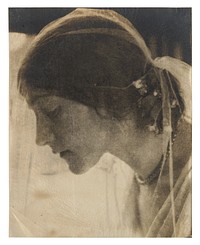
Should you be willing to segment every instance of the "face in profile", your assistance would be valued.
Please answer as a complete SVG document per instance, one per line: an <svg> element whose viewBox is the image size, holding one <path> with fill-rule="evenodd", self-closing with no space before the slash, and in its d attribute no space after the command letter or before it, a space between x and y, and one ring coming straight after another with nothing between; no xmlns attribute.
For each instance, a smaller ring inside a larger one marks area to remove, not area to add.
<svg viewBox="0 0 200 245"><path fill-rule="evenodd" d="M28 102L31 109L35 112L37 128L36 139L36 143L41 146L43 145L47 145L51 148L53 153L57 154L67 162L71 171L76 174L84 173L97 163L102 154L106 152L107 145L109 142L109 130L105 120L101 120L99 116L94 109L74 101L57 96L48 94L45 95L38 92L31 99L32 103Z"/></svg>

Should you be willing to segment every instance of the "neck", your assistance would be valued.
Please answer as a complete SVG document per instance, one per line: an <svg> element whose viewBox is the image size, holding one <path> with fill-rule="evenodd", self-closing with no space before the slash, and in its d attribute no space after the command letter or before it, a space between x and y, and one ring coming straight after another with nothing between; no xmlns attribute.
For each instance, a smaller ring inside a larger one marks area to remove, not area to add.
<svg viewBox="0 0 200 245"><path fill-rule="evenodd" d="M118 138L112 142L114 142L111 153L119 158L125 162L140 176L144 179L150 175L160 162L164 151L165 152L167 148L167 143L169 142L163 143L163 135L155 135L154 133L147 131L130 130L126 135L123 134L121 138L116 134Z"/></svg>
<svg viewBox="0 0 200 245"><path fill-rule="evenodd" d="M179 124L177 134L172 143L172 147L171 151L173 159L173 179L174 183L175 183L179 176L183 168L188 161L191 155L191 125L186 122L182 119ZM162 182L164 183L166 178L166 183L168 183L169 173L169 159L168 157L170 153L169 150L166 154L166 158L164 166L162 172ZM153 180L158 179L160 172L159 173L160 168L159 167L161 164L158 163L157 167L155 168L153 172L149 173L148 177L144 180L146 180L146 184L148 184L148 181L152 183L156 182L154 181L150 181Z"/></svg>
<svg viewBox="0 0 200 245"><path fill-rule="evenodd" d="M163 153L167 152L168 141L166 142L163 141L163 137L161 134L156 136L151 132L147 133L146 131L146 135L140 134L137 138L135 134L133 137L126 135L126 141L124 138L121 140L121 144L116 144L119 146L115 148L115 152L111 152L122 160L126 162L137 174L141 179L145 179L149 177L155 170L155 172L161 163ZM173 147L174 176L174 178L177 178L184 164L189 158L191 154L191 125L187 123L182 119L179 124L177 135ZM167 175L168 170L167 165L162 174ZM119 143L119 139L115 142Z"/></svg>

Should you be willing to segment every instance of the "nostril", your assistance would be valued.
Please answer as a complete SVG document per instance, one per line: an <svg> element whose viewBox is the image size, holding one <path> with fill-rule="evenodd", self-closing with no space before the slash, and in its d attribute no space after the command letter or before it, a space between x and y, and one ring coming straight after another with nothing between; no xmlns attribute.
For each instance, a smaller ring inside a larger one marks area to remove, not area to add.
<svg viewBox="0 0 200 245"><path fill-rule="evenodd" d="M39 146L49 145L52 141L52 138L51 140L52 137L40 137L42 136L38 137L37 135L36 140L36 144Z"/></svg>
<svg viewBox="0 0 200 245"><path fill-rule="evenodd" d="M36 144L39 146L44 146L45 144L46 143L36 139Z"/></svg>
<svg viewBox="0 0 200 245"><path fill-rule="evenodd" d="M36 136L36 144L39 146L43 146L47 143L46 142L43 138L42 140L41 137Z"/></svg>
<svg viewBox="0 0 200 245"><path fill-rule="evenodd" d="M51 145L54 140L54 136L53 133L41 132L37 132L36 139L36 143L38 146Z"/></svg>

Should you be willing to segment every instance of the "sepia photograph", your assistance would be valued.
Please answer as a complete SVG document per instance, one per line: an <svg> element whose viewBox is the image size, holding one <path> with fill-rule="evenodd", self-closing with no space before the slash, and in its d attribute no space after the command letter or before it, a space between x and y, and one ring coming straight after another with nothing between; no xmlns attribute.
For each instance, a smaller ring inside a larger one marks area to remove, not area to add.
<svg viewBox="0 0 200 245"><path fill-rule="evenodd" d="M9 19L9 197L9 237L18 237L117 238L122 237L141 238L192 237L192 90L191 85L192 67L192 8L91 8L16 8L10 7L8 11Z"/></svg>

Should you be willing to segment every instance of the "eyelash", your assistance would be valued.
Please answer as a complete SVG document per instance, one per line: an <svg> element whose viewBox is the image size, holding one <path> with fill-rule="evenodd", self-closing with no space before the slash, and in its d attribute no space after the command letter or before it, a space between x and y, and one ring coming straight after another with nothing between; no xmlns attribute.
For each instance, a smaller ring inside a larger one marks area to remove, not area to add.
<svg viewBox="0 0 200 245"><path fill-rule="evenodd" d="M53 109L53 110L46 113L47 116L51 119L52 119L56 118L59 114L61 110L61 106L57 106L57 107Z"/></svg>

